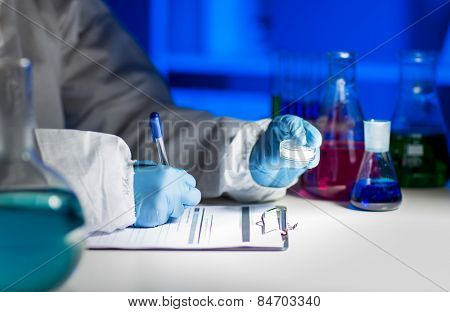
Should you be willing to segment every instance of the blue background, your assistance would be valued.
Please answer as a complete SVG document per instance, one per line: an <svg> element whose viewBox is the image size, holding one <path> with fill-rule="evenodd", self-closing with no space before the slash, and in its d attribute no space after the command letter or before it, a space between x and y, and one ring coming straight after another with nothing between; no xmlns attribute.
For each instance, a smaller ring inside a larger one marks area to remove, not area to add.
<svg viewBox="0 0 450 312"><path fill-rule="evenodd" d="M224 115L246 119L256 119L270 116L270 59L276 51L287 51L293 53L317 53L321 55L330 50L355 50L359 56L367 55L357 64L357 79L362 108L366 118L377 118L390 119L395 106L398 86L398 55L401 50L416 49L436 50L441 52L438 70L438 83L441 103L449 129L450 123L450 35L449 28L450 4L445 5L428 16L424 17L446 1L442 0L420 0L368 1L346 0L341 1L251 0L153 0L132 1L108 0L106 2L127 31L135 38L166 78L178 105L207 110L217 115Z"/></svg>

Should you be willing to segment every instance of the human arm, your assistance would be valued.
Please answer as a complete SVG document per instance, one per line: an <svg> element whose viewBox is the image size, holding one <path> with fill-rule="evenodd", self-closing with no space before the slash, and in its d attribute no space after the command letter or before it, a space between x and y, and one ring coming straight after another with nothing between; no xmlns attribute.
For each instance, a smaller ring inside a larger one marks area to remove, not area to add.
<svg viewBox="0 0 450 312"><path fill-rule="evenodd" d="M195 187L195 179L183 170L158 165L151 163L140 164L132 161L130 150L123 140L117 136L93 132L72 130L39 129L35 132L41 159L49 166L61 173L78 197L82 207L86 225L89 232L99 231L108 232L134 225L140 227L153 227L167 222L170 217L177 217L181 215L186 205L196 205L200 200L200 192Z"/></svg>
<svg viewBox="0 0 450 312"><path fill-rule="evenodd" d="M251 122L222 117L217 118L206 112L176 107L173 103L166 85L154 67L129 36L121 29L108 10L100 1L80 1L78 26L67 32L68 40L74 48L65 50L64 59L64 73L62 98L68 127L86 130L93 130L117 135L123 138L130 147L133 155L137 159L156 159L157 153L148 136L147 117L151 111L158 111L163 121L165 143L170 161L176 167L184 168L195 177L204 197L217 197L225 195L241 201L263 201L276 199L285 195L287 185L274 188L256 182L249 169L251 151L270 123L270 120Z"/></svg>

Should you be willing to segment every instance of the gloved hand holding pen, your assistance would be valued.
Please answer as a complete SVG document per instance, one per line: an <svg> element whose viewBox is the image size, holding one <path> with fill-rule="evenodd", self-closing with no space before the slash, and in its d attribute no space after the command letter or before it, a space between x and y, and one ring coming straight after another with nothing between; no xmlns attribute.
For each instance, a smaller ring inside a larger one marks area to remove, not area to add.
<svg viewBox="0 0 450 312"><path fill-rule="evenodd" d="M259 185L270 187L285 187L289 185L299 178L306 170L316 167L320 160L320 152L319 148L322 142L322 138L320 132L312 125L298 116L290 115L283 115L274 118L265 132L258 140L252 150L250 157L250 170L253 178ZM303 145L307 146L314 149L314 157L304 168L293 168L288 161L284 160L280 157L280 141L291 139L299 141Z"/></svg>
<svg viewBox="0 0 450 312"><path fill-rule="evenodd" d="M196 187L196 182L193 176L182 170L148 161L137 162L134 167L135 171L134 182L134 190L136 217L135 227L154 227L166 223L171 217L176 218L182 215L186 206L196 206L200 201L201 197L201 193Z"/></svg>
<svg viewBox="0 0 450 312"><path fill-rule="evenodd" d="M195 206L201 201L201 192L195 187L196 183L195 178L184 170L170 167L164 144L162 127L159 115L156 111L150 115L150 130L153 140L157 147L161 164L157 164L151 161L138 161L135 165L134 187L136 218L135 227L154 227L166 223L170 217L176 218L182 215L186 206Z"/></svg>

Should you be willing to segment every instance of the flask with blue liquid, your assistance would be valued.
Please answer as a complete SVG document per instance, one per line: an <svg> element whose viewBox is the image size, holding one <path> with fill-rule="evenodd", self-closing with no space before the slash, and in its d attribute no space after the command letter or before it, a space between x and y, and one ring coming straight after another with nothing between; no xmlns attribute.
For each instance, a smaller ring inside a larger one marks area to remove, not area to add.
<svg viewBox="0 0 450 312"><path fill-rule="evenodd" d="M389 151L390 135L390 121L369 120L364 122L364 138L365 150L356 182L354 185L351 196L351 204L360 209L372 211L385 211L394 210L398 208L402 200L402 196L400 188Z"/></svg>

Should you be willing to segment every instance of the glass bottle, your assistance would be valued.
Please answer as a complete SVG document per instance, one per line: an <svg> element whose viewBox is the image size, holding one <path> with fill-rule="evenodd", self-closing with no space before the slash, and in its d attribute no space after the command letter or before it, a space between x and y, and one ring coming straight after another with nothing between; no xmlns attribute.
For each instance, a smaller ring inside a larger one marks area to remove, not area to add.
<svg viewBox="0 0 450 312"><path fill-rule="evenodd" d="M364 133L365 151L358 174L357 180L353 188L351 198L351 204L356 207L361 209L373 211L387 211L397 209L401 202L402 196L392 161L389 151L390 127L390 121L381 121L371 120L369 121L364 121Z"/></svg>
<svg viewBox="0 0 450 312"><path fill-rule="evenodd" d="M438 97L435 80L436 54L430 52L415 51L404 53L401 57L400 93L393 119L391 142L392 154L399 178L400 185L404 187L437 187L444 186L447 180L448 170L448 153L446 135L446 130Z"/></svg>
<svg viewBox="0 0 450 312"><path fill-rule="evenodd" d="M27 59L13 60L0 58L0 161L1 165L0 176L0 289L8 291L39 291L54 288L65 280L74 268L82 254L83 220L79 202L74 194L59 175L44 165L36 155L33 133L34 123L31 96L31 65Z"/></svg>
<svg viewBox="0 0 450 312"><path fill-rule="evenodd" d="M321 159L319 164L316 168L309 170L302 176L301 183L293 189L300 194L330 200L346 201L350 199L351 190L357 175L364 151L363 134L363 117L356 88L355 73L355 54L350 52L332 52L328 54L329 62L329 76L324 101L320 104L319 116L315 125L321 131L323 138L323 143L321 147Z"/></svg>

